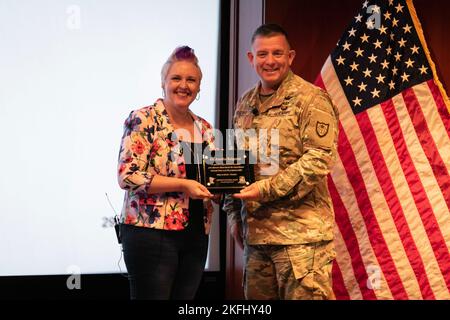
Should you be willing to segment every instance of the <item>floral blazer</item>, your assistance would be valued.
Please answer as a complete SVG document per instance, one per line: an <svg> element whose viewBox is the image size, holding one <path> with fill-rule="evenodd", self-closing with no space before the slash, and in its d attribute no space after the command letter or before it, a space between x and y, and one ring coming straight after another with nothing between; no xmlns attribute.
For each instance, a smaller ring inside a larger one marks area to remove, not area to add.
<svg viewBox="0 0 450 320"><path fill-rule="evenodd" d="M124 125L124 132L121 143L118 165L118 179L120 187L126 191L121 217L121 223L144 227L169 230L182 230L188 225L189 217L189 197L181 192L159 193L149 193L152 180L155 175L182 178L186 178L185 162L179 141L169 120L168 114L161 99L154 104L131 112ZM214 140L212 127L208 122L189 111L200 129L203 141L212 149ZM205 231L209 233L213 208L210 201L204 202L206 208L204 217Z"/></svg>

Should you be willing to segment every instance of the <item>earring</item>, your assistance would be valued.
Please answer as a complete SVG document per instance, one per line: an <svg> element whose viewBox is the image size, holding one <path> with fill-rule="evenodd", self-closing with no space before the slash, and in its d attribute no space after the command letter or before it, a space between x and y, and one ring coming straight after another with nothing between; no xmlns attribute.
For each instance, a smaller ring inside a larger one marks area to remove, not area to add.
<svg viewBox="0 0 450 320"><path fill-rule="evenodd" d="M163 100L165 97L165 92L163 88L162 90L162 94Z"/></svg>
<svg viewBox="0 0 450 320"><path fill-rule="evenodd" d="M198 92L195 100L199 101L200 97L200 92Z"/></svg>

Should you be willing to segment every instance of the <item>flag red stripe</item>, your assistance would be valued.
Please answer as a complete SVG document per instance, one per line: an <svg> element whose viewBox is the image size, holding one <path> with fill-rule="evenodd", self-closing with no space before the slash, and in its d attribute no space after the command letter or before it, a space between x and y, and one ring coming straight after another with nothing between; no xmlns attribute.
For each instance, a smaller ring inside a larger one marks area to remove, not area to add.
<svg viewBox="0 0 450 320"><path fill-rule="evenodd" d="M350 300L350 296L345 286L343 277L340 269L338 264L335 261L333 264L332 275L333 287L333 291L336 296L337 300Z"/></svg>
<svg viewBox="0 0 450 320"><path fill-rule="evenodd" d="M402 93L404 101L423 149L430 164L435 177L441 190L449 210L450 210L450 177L446 167L439 153L435 143L431 135L419 102L418 101L413 89L410 88L403 91Z"/></svg>
<svg viewBox="0 0 450 320"><path fill-rule="evenodd" d="M328 178L328 186L335 213L335 221L341 233L346 244L347 249L351 258L351 262L355 278L360 288L363 299L368 300L376 300L377 298L373 290L369 289L367 285L368 275L359 249L357 237L353 229L346 209L330 175ZM344 300L350 298L346 288L341 288L334 283L335 277L339 277L334 268L339 268L336 262L333 268L333 289L336 295L337 299ZM326 88L321 75L319 75L315 81L315 84L325 90ZM344 280L337 279L338 283L344 283ZM340 276L342 279L342 272Z"/></svg>
<svg viewBox="0 0 450 320"><path fill-rule="evenodd" d="M442 95L439 89L432 79L426 82L428 86L437 106L438 111L446 129L447 133L450 139L450 113L447 107L444 102Z"/></svg>
<svg viewBox="0 0 450 320"><path fill-rule="evenodd" d="M403 171L414 200L432 247L447 286L450 290L450 257L449 252L430 203L422 183L414 165L413 161L406 146L407 145L402 133L399 120L395 111L395 107L392 99L380 104L388 125Z"/></svg>
<svg viewBox="0 0 450 320"><path fill-rule="evenodd" d="M412 235L399 200L395 187L384 159L383 154L377 141L377 137L367 113L368 112L361 112L356 117L363 137L376 174L397 230L400 237L408 259L418 281L421 292L424 299L436 299L430 285L423 262Z"/></svg>
<svg viewBox="0 0 450 320"><path fill-rule="evenodd" d="M324 85L323 79L321 75L322 74L319 74L316 79L314 83L317 86L323 89L324 90L326 90L325 83Z"/></svg>
<svg viewBox="0 0 450 320"><path fill-rule="evenodd" d="M328 177L328 187L333 203L335 214L335 220L345 242L348 251L351 257L351 261L355 277L359 285L364 300L365 299L376 300L377 298L374 292L367 287L368 274L367 273L365 267L360 251L359 252L358 240L352 226L346 209L331 177Z"/></svg>
<svg viewBox="0 0 450 320"><path fill-rule="evenodd" d="M351 145L341 125L340 124L338 151L344 165L347 175L355 193L359 208L364 220L372 247L392 293L394 299L408 299L408 296L389 251L389 249L383 236L379 225L374 213L364 181L354 154L352 151Z"/></svg>

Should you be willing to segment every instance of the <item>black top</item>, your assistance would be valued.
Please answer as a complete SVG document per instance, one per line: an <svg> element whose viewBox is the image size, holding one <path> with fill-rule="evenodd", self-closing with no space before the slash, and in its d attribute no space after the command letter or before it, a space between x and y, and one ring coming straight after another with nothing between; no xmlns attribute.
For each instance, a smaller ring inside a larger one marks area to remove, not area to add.
<svg viewBox="0 0 450 320"><path fill-rule="evenodd" d="M198 162L202 160L202 156L204 144L180 141L182 145L184 152L184 157L186 161L186 178L188 179L197 180L199 173L201 163ZM201 232L204 235L204 223L203 218L205 209L203 205L203 201L198 199L191 199L190 197L188 210L189 212L189 222L186 230L197 233ZM194 152L196 153L194 158Z"/></svg>

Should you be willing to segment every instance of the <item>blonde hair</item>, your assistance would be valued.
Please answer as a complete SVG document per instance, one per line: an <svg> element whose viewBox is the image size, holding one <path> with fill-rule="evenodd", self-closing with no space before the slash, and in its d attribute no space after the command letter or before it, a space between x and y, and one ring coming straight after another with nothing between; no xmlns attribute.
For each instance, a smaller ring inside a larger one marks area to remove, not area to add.
<svg viewBox="0 0 450 320"><path fill-rule="evenodd" d="M161 83L164 84L167 74L169 70L173 63L180 61L185 61L193 63L198 69L200 74L200 82L202 78L202 72L200 67L198 63L198 59L194 52L194 50L188 46L180 46L175 49L164 64L161 71Z"/></svg>

